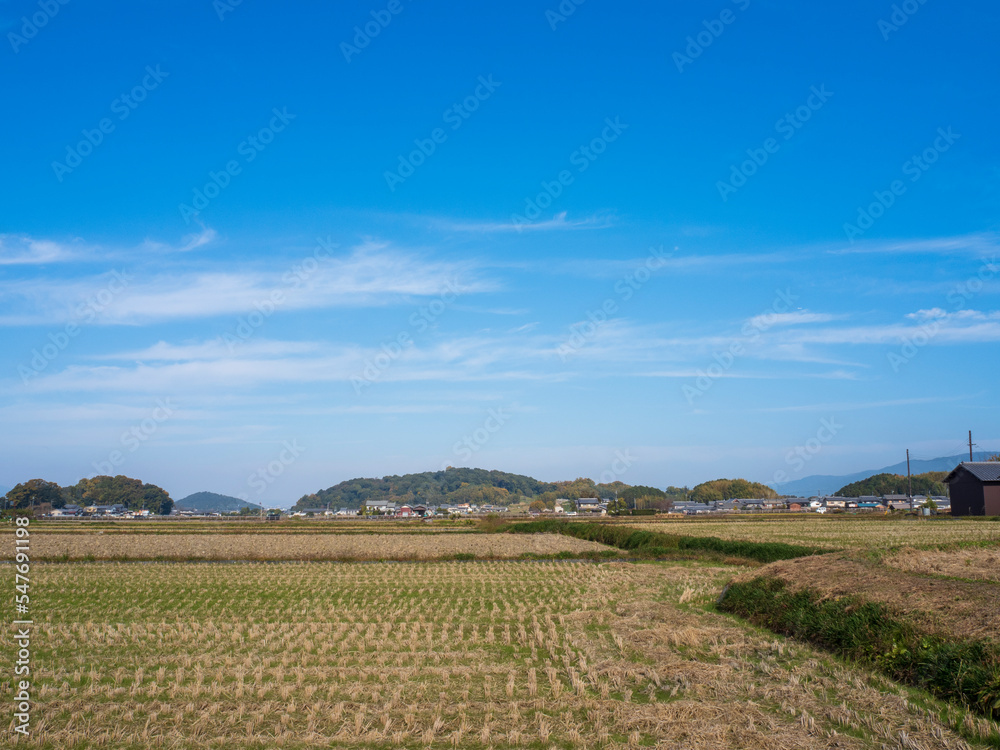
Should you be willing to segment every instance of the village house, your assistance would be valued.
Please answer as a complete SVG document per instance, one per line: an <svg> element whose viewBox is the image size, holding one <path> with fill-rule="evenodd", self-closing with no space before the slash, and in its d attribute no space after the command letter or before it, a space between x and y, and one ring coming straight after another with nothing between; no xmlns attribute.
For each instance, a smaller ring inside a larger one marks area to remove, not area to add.
<svg viewBox="0 0 1000 750"><path fill-rule="evenodd" d="M593 497L595 498L579 498L576 502L578 512L582 513L586 512L591 513L600 513L605 510L601 505L601 502L599 498Z"/></svg>
<svg viewBox="0 0 1000 750"><path fill-rule="evenodd" d="M911 507L911 501L909 496L901 494L887 494L882 497L882 501L886 506L895 510L909 510Z"/></svg>

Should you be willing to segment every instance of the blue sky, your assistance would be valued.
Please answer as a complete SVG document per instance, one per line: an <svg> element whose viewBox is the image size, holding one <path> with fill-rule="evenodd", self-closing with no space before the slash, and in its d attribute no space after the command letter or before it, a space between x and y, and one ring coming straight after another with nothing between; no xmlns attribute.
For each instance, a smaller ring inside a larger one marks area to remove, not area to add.
<svg viewBox="0 0 1000 750"><path fill-rule="evenodd" d="M903 458L959 454L969 428L981 448L1000 449L995 388L1000 311L997 37L1000 9L987 2L801 4L748 0L683 3L515 2L483 7L419 0L274 5L256 2L33 3L0 2L0 77L12 114L0 121L4 181L0 182L0 300L3 486L38 476L65 484L99 473L122 473L162 485L176 498L204 489L280 505L347 478L463 466L497 468L554 480L585 476L665 487L736 475L767 482L880 467Z"/></svg>

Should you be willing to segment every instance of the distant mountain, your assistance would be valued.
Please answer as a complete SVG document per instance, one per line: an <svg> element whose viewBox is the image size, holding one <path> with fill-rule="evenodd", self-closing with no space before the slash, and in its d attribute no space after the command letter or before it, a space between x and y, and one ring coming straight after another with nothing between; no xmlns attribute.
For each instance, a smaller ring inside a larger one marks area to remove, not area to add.
<svg viewBox="0 0 1000 750"><path fill-rule="evenodd" d="M205 491L192 494L180 500L176 501L175 505L178 509L205 512L213 512L226 513L240 510L245 507L249 507L255 510L260 510L261 506L245 501L239 498Z"/></svg>
<svg viewBox="0 0 1000 750"><path fill-rule="evenodd" d="M864 480L878 474L897 474L906 475L907 468L905 460L899 463L882 468L845 475L814 475L781 484L770 484L782 495L812 496L817 495L831 495L846 485ZM960 455L923 460L911 458L910 465L911 475L937 471L949 472L962 462L968 460L968 453ZM980 452L973 453L974 461L985 461L995 452Z"/></svg>

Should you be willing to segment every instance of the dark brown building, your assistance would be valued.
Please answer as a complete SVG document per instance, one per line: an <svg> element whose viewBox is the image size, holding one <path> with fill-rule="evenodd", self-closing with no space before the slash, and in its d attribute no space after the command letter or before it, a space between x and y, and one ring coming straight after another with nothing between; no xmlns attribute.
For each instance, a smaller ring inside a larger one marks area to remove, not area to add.
<svg viewBox="0 0 1000 750"><path fill-rule="evenodd" d="M944 480L950 487L951 511L952 516L1000 516L1000 462L963 462L952 471Z"/></svg>

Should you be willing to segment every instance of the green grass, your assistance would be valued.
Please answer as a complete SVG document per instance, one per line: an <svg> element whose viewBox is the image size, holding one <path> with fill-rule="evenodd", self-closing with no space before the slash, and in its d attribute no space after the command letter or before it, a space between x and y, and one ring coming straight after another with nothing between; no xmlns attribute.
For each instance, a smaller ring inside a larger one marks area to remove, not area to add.
<svg viewBox="0 0 1000 750"><path fill-rule="evenodd" d="M715 553L719 555L764 563L826 553L831 550L776 542L759 542L668 534L612 524L568 522L555 520L540 520L523 523L516 523L507 528L510 533L558 533L619 548L639 556L652 557L666 557L686 552L705 553Z"/></svg>

